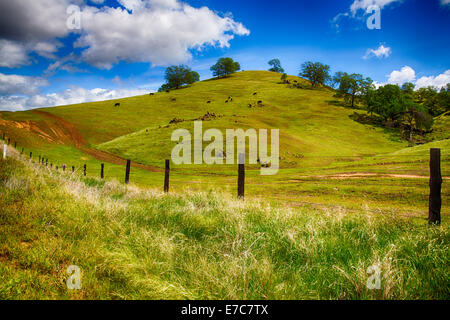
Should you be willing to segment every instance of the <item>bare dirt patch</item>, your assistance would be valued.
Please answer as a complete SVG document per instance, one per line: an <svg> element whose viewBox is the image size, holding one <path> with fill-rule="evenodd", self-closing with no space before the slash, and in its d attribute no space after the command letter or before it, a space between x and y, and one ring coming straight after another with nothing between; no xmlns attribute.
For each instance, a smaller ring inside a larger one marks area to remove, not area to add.
<svg viewBox="0 0 450 320"><path fill-rule="evenodd" d="M416 179L429 179L429 176L416 175L404 174L381 174L377 173L359 172L355 172L351 173L347 173L337 174L325 175L307 176L297 179L292 179L289 181L294 182L300 181L308 178L331 179L337 180L348 179L354 179L371 177L384 178L393 178ZM450 179L450 177L443 177L443 179Z"/></svg>
<svg viewBox="0 0 450 320"><path fill-rule="evenodd" d="M0 125L11 126L25 130L40 137L48 142L68 145L72 144L78 149L98 160L119 165L126 165L126 160L116 155L95 149L90 147L88 143L84 138L75 125L60 117L44 111L35 110L32 112L44 117L44 121L8 121L0 118ZM153 166L132 162L132 167L138 168L144 170L154 172L161 172L162 169Z"/></svg>

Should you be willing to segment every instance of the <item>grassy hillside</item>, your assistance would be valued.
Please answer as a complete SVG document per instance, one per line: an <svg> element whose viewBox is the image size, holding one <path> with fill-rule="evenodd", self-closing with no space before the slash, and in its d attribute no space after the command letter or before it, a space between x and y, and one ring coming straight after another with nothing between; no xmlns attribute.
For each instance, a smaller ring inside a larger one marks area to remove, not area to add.
<svg viewBox="0 0 450 320"><path fill-rule="evenodd" d="M161 187L164 178L161 170L175 143L170 141L171 133L178 128L185 128L192 132L194 119L199 119L208 112L217 115L203 122L204 131L209 128L228 129L243 128L280 129L280 172L275 176L260 177L259 166L247 166L246 195L287 201L297 206L306 203L342 206L354 210L368 207L384 212L393 210L399 214L425 217L427 209L428 148L442 147L442 171L444 176L450 176L449 139L411 148L392 131L352 120L355 110L345 107L333 97L335 92L326 88L316 90L304 89L292 89L280 83L279 74L262 71L247 71L237 73L228 78L207 80L179 90L112 101L107 101L13 113L0 113L0 130L17 142L19 151L24 147L27 154L32 151L35 158L40 154L56 165L75 166L78 174L85 163L88 167L88 175L98 177L101 162L106 163L106 179L124 180L124 159L131 159L135 164L132 170L131 181L139 185ZM215 190L235 194L237 169L235 165L188 165L176 166L172 164L171 190ZM447 116L443 115L436 122L436 139L445 137ZM447 204L449 199L448 184L443 183L444 216L449 213ZM297 77L288 77L292 81L298 81L308 87L306 81ZM174 117L185 121L169 125ZM225 103L231 95L234 101ZM263 107L256 106L261 100ZM121 107L114 107L117 101Z"/></svg>
<svg viewBox="0 0 450 320"><path fill-rule="evenodd" d="M448 299L450 285L447 273L450 259L448 223L430 229L424 221L416 222L393 213L381 215L370 210L355 211L331 207L289 207L273 205L266 201L238 201L225 194L209 192L164 195L159 190L146 189L72 175L57 173L15 155L0 163L0 299L289 299ZM73 263L81 268L81 290L66 290L67 267ZM368 266L378 265L381 272L381 290L370 290L366 287Z"/></svg>
<svg viewBox="0 0 450 320"><path fill-rule="evenodd" d="M42 109L41 110L63 118L73 124L90 144L105 143L127 134L141 131L141 135L130 137L131 141L121 140L131 143L133 138L141 139L145 138L141 130L150 129L146 139L162 141L170 137L169 130L162 130L174 118L189 120L201 117L208 111L222 116L219 121L212 121L211 125L220 129L229 127L280 128L286 148L295 148L292 152L298 151L305 154L324 155L349 155L372 154L392 151L405 144L391 140L388 134L382 134L382 129L368 127L353 121L348 117L354 111L336 105L332 90L309 90L291 89L279 83L279 74L261 71L249 71L235 74L225 79L213 79L196 83L189 87L179 90L118 100ZM2 118L10 120L41 120L43 116L34 112L3 113ZM149 141L143 141L141 146L148 150L148 154L142 157L141 161L153 161L153 144ZM249 104L256 106L258 101L262 101L264 106L249 108ZM110 142L105 148L114 148L114 142ZM225 103L229 96L233 97L233 102ZM120 107L113 107L116 102L121 103ZM301 78L291 77L301 82Z"/></svg>

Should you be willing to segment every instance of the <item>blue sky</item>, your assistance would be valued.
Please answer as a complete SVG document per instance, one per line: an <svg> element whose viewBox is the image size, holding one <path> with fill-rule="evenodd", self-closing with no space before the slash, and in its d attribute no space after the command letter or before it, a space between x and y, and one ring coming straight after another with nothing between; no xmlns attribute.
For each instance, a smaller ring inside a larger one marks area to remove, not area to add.
<svg viewBox="0 0 450 320"><path fill-rule="evenodd" d="M0 1L0 110L17 110L130 96L156 90L162 84L165 66L173 64L187 64L200 73L202 80L212 77L209 68L220 57L229 56L240 62L243 70L267 70L267 60L278 57L288 74L298 74L301 64L306 60L319 61L330 65L333 73L338 71L355 72L371 77L377 84L413 82L419 87L430 85L441 86L450 81L450 36L450 0L282 0L278 1L196 0L49 0L52 6L43 6L42 2L30 0ZM381 29L368 29L366 21L373 14L366 11L371 4L380 7ZM68 19L71 24L80 20L80 29L67 28ZM67 10L70 5L76 5L80 12Z"/></svg>

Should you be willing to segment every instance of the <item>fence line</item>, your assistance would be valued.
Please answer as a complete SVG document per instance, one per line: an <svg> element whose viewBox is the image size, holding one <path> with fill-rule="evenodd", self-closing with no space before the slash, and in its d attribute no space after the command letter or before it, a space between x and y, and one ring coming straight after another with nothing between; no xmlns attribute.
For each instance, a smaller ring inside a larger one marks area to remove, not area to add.
<svg viewBox="0 0 450 320"><path fill-rule="evenodd" d="M170 160L166 159L165 162L165 171L164 188L164 192L167 193L169 192L169 184L170 166Z"/></svg>
<svg viewBox="0 0 450 320"><path fill-rule="evenodd" d="M441 150L437 148L431 148L430 151L430 186L429 209L429 223L432 224L440 225L441 221L441 193L442 179L440 162L441 154Z"/></svg>
<svg viewBox="0 0 450 320"><path fill-rule="evenodd" d="M429 202L429 213L428 220L430 225L440 225L441 221L441 215L442 199L441 195L443 179L442 180L441 165L441 148L430 148L430 158L429 162L430 166L430 180L429 185L430 189ZM245 189L245 154L239 154L237 189L237 195L239 199L244 199ZM170 165L170 160L166 159L165 163L164 193L169 193ZM8 147L11 141L10 137L6 140L4 132L3 134L3 159L7 159ZM126 164L125 183L128 184L130 180L131 160L127 160ZM48 166L49 159L40 155L38 164ZM105 167L104 163L101 163L100 179L104 180L104 171ZM87 176L87 165L84 163L83 170L83 175ZM29 156L32 162L33 151L30 151ZM13 148L17 150L17 143L15 140ZM25 148L22 147L20 155L24 154ZM65 163L62 166L64 173L66 168L66 167ZM72 166L72 173L75 173L75 166ZM50 168L53 169L53 163L50 163ZM58 171L58 165L54 168ZM340 158L345 156L336 156Z"/></svg>

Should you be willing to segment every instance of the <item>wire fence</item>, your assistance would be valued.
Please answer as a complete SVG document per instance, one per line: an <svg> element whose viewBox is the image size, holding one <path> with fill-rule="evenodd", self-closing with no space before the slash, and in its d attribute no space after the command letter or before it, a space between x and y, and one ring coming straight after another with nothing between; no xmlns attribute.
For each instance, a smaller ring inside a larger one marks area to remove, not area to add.
<svg viewBox="0 0 450 320"><path fill-rule="evenodd" d="M430 151L430 157L429 161L430 165L430 178L429 215L429 222L435 224L440 224L441 220L441 188L443 180L441 170L441 149L433 147ZM388 158L397 159L400 157L408 157L410 160L414 155L395 155L389 154L387 155L353 155L349 156L337 155L316 155L308 156L308 158L319 159L326 159L359 158L379 158L380 160ZM245 188L245 166L240 158L237 175L237 197L244 200ZM70 170L74 173L83 168L83 175L87 177L87 163L82 166L73 166L69 167L64 164L59 166L55 164L55 170L62 169L62 173ZM169 193L170 169L170 160L166 158L164 173L164 192ZM38 155L38 163L53 170L53 164L46 156ZM131 160L124 160L125 168L125 184L130 183ZM6 159L8 155L8 147L11 143L11 138L6 138L3 132L3 159ZM100 177L103 181L105 177L105 163L100 163ZM29 151L29 160L34 162L33 151ZM23 146L19 154L26 158L25 149ZM428 162L424 159L409 161L407 162ZM16 140L14 142L14 149L19 153ZM245 154L241 154L240 157L243 156L245 160ZM313 177L315 176L306 176L302 178ZM231 183L221 182L226 185ZM362 176L364 179L368 176ZM301 159L305 159L304 155Z"/></svg>

